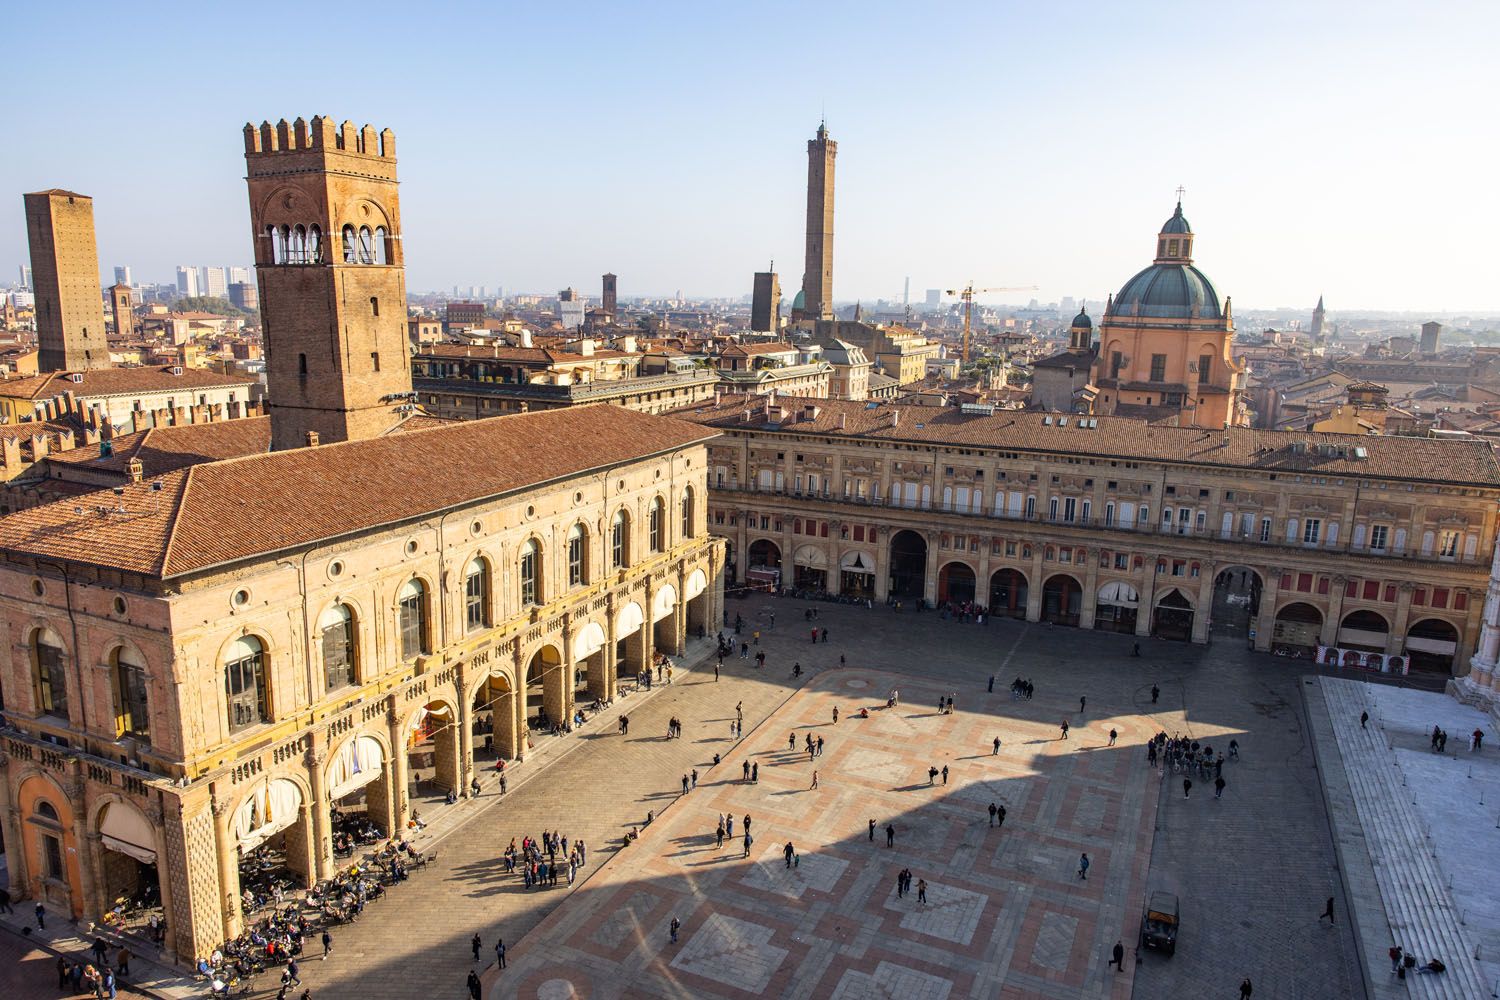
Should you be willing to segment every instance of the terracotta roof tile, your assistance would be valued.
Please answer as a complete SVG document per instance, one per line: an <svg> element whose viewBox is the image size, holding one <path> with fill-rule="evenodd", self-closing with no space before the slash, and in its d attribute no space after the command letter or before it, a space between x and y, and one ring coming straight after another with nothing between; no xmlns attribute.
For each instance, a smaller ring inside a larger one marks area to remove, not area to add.
<svg viewBox="0 0 1500 1000"><path fill-rule="evenodd" d="M223 375L206 369L188 367L182 369L182 375L174 375L167 367L112 367L84 372L82 382L73 382L66 371L12 379L0 379L0 396L22 399L50 398L71 390L79 397L137 393L143 393L250 385L257 381L255 377Z"/></svg>
<svg viewBox="0 0 1500 1000"><path fill-rule="evenodd" d="M21 511L0 519L0 551L66 559L166 578L414 518L709 440L717 433L696 424L602 404L490 418L364 440L199 464L125 487L118 497L110 491Z"/></svg>
<svg viewBox="0 0 1500 1000"><path fill-rule="evenodd" d="M111 471L125 471L129 459L137 458L143 463L144 475L154 476L191 465L267 452L270 446L270 417L262 417L153 428L116 437L112 441L112 455L102 456L100 444L91 444L48 455L47 461Z"/></svg>
<svg viewBox="0 0 1500 1000"><path fill-rule="evenodd" d="M992 415L963 414L959 409L779 396L777 402L790 417L777 431L765 428L765 397L738 395L724 397L719 404L675 410L671 415L725 431L750 430L766 434L805 433L834 438L847 437L969 447L982 447L1126 460L1140 459L1194 465L1452 483L1500 488L1500 467L1488 442L1235 428L1168 427L1121 417L1097 417L1097 427L1082 427L1077 416L1065 415L1066 425L1054 415L1033 411L1002 411ZM813 420L798 420L803 404L814 404L819 410ZM1367 457L1357 458L1353 449L1363 448ZM892 427L892 414L899 412L899 422Z"/></svg>

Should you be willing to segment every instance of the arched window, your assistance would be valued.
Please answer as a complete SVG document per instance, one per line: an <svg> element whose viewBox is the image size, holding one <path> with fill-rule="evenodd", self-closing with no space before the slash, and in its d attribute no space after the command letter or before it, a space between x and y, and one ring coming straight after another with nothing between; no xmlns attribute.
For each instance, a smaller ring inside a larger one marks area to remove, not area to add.
<svg viewBox="0 0 1500 1000"><path fill-rule="evenodd" d="M134 650L121 646L112 655L111 669L114 697L116 735L132 737L149 741L150 731L145 664Z"/></svg>
<svg viewBox="0 0 1500 1000"><path fill-rule="evenodd" d="M519 560L520 600L523 606L532 605L540 603L540 548L535 539L530 539L522 547Z"/></svg>
<svg viewBox="0 0 1500 1000"><path fill-rule="evenodd" d="M292 231L291 235L290 250L288 259L291 264L307 264L307 236L305 227L299 223Z"/></svg>
<svg viewBox="0 0 1500 1000"><path fill-rule="evenodd" d="M465 573L465 620L466 630L471 632L489 625L489 600L490 588L488 562L477 556L468 563Z"/></svg>
<svg viewBox="0 0 1500 1000"><path fill-rule="evenodd" d="M624 568L628 565L629 555L629 517L623 509L616 513L611 526L611 563L614 568Z"/></svg>
<svg viewBox="0 0 1500 1000"><path fill-rule="evenodd" d="M351 609L347 605L339 604L324 612L318 622L318 633L320 637L327 692L356 683L356 655L354 617Z"/></svg>
<svg viewBox="0 0 1500 1000"><path fill-rule="evenodd" d="M343 259L345 263L355 263L357 255L355 228L351 225L345 225L342 229L343 251Z"/></svg>
<svg viewBox="0 0 1500 1000"><path fill-rule="evenodd" d="M374 262L373 236L369 226L360 226L359 231L359 264L370 264Z"/></svg>
<svg viewBox="0 0 1500 1000"><path fill-rule="evenodd" d="M694 490L688 486L684 491L681 502L681 536L685 539L694 537Z"/></svg>
<svg viewBox="0 0 1500 1000"><path fill-rule="evenodd" d="M414 578L408 581L401 589L398 596L398 621L401 655L404 660L410 660L426 652L428 648L428 626L425 588L422 582Z"/></svg>
<svg viewBox="0 0 1500 1000"><path fill-rule="evenodd" d="M308 263L322 263L322 236L320 227L315 224L309 228L308 237Z"/></svg>
<svg viewBox="0 0 1500 1000"><path fill-rule="evenodd" d="M567 537L568 555L568 579L570 588L587 584L587 536L582 523L576 523L570 530Z"/></svg>
<svg viewBox="0 0 1500 1000"><path fill-rule="evenodd" d="M44 800L38 800L36 808L37 815L44 819L54 822L59 822L59 816L54 806Z"/></svg>
<svg viewBox="0 0 1500 1000"><path fill-rule="evenodd" d="M264 646L254 636L244 636L233 643L226 654L225 665L226 693L228 703L229 729L234 731L271 721L266 678Z"/></svg>
<svg viewBox="0 0 1500 1000"><path fill-rule="evenodd" d="M63 666L64 654L61 637L51 629L41 627L35 631L32 642L33 674L35 702L40 713L66 719L68 715L67 691Z"/></svg>
<svg viewBox="0 0 1500 1000"><path fill-rule="evenodd" d="M270 243L272 263L277 264L286 264L286 248L279 231L273 224L267 227L267 236Z"/></svg>
<svg viewBox="0 0 1500 1000"><path fill-rule="evenodd" d="M663 503L660 497L652 499L649 511L648 520L648 544L651 552L658 553L663 551L665 542L664 533Z"/></svg>
<svg viewBox="0 0 1500 1000"><path fill-rule="evenodd" d="M386 230L382 227L377 227L374 232L374 258L373 263L383 265L388 263L386 245L387 235Z"/></svg>

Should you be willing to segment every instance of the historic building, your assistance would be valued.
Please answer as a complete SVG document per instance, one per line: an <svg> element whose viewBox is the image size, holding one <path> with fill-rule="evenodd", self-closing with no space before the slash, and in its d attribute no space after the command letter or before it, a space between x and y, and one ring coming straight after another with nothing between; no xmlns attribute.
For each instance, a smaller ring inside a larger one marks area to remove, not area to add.
<svg viewBox="0 0 1500 1000"><path fill-rule="evenodd" d="M233 446L180 463L150 451L172 443L137 441L115 486L0 518L0 625L6 637L1 662L0 806L11 892L88 923L116 901L158 886L170 955L187 964L244 927L239 866L254 856L310 882L336 872L332 833L340 811L360 812L389 835L407 828L414 776L466 796L481 742L506 759L525 760L532 728L569 720L583 703L616 695L618 679L645 668L658 650L677 654L721 620L723 545L707 529L706 446L713 429L616 407L588 406L451 423L399 410L411 381L370 379L364 349L385 350L387 315L404 343L394 370L407 373L401 264L362 263L381 222L395 230L393 140L316 120L247 130L252 188L259 275L268 314L286 322L271 341L281 386L307 354L309 375L345 384L330 394L310 388L271 410L264 439L288 446L246 454ZM286 191L266 189L255 163L282 150L302 164ZM349 232L353 239L329 253L320 234ZM365 300L384 295L377 323ZM366 159L331 155L334 142ZM337 190L336 210L318 199Z"/></svg>
<svg viewBox="0 0 1500 1000"><path fill-rule="evenodd" d="M833 292L834 186L837 143L829 138L825 123L820 123L816 136L807 143L808 162L804 283L793 304L793 321L833 319Z"/></svg>
<svg viewBox="0 0 1500 1000"><path fill-rule="evenodd" d="M33 284L40 371L47 372L108 367L110 363L103 310L94 225L92 198L75 192L53 189L24 195Z"/></svg>
<svg viewBox="0 0 1500 1000"><path fill-rule="evenodd" d="M1070 325L1070 341L1068 349L1035 362L1032 367L1031 408L1048 411L1091 413L1097 392L1090 381L1097 355L1093 342L1093 325L1085 309L1081 310Z"/></svg>
<svg viewBox="0 0 1500 1000"><path fill-rule="evenodd" d="M1487 442L1171 427L1122 418L779 398L733 398L681 414L725 435L710 447L712 528L731 539L730 571L739 579L905 601L979 603L994 614L1202 642L1234 634L1257 647L1310 653L1319 645L1411 659L1411 669L1463 672L1477 639L1500 498L1500 470Z"/></svg>
<svg viewBox="0 0 1500 1000"><path fill-rule="evenodd" d="M1093 381L1099 389L1094 412L1144 417L1153 421L1212 428L1245 424L1242 403L1243 373L1230 351L1234 330L1229 299L1221 303L1211 281L1193 263L1193 233L1179 203L1159 233L1154 263L1131 278L1109 302L1100 323Z"/></svg>

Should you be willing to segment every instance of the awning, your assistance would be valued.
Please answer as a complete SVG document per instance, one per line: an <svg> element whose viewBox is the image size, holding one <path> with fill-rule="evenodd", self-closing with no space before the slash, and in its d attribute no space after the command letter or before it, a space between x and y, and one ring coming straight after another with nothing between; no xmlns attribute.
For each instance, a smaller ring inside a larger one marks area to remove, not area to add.
<svg viewBox="0 0 1500 1000"><path fill-rule="evenodd" d="M607 639L603 626L596 622L589 622L583 626L574 640L574 649L573 654L575 663L586 659L604 647Z"/></svg>
<svg viewBox="0 0 1500 1000"><path fill-rule="evenodd" d="M696 570L686 579L684 600L691 600L702 594L707 588L707 579L706 574L701 568Z"/></svg>
<svg viewBox="0 0 1500 1000"><path fill-rule="evenodd" d="M156 852L153 846L156 842L154 833L146 817L132 806L121 803L112 803L106 809L100 828L101 837L105 848L125 854L145 864L155 864Z"/></svg>
<svg viewBox="0 0 1500 1000"><path fill-rule="evenodd" d="M644 623L645 618L643 610L638 603L632 602L620 609L617 615L616 624L616 639L622 639L637 632Z"/></svg>
<svg viewBox="0 0 1500 1000"><path fill-rule="evenodd" d="M327 776L330 800L336 801L381 777L383 773L384 754L380 742L369 736L361 736L345 742L333 756L328 766Z"/></svg>
<svg viewBox="0 0 1500 1000"><path fill-rule="evenodd" d="M302 802L301 791L295 783L286 779L274 779L252 791L235 814L233 829L241 851L247 852L259 846L277 833L290 827L298 821Z"/></svg>
<svg viewBox="0 0 1500 1000"><path fill-rule="evenodd" d="M653 598L652 605L653 610L652 617L653 623L669 616L675 611L677 596L675 588L670 583L664 583Z"/></svg>
<svg viewBox="0 0 1500 1000"><path fill-rule="evenodd" d="M840 565L843 570L856 573L869 574L874 572L874 559L866 553L856 550L844 554L841 558Z"/></svg>
<svg viewBox="0 0 1500 1000"><path fill-rule="evenodd" d="M820 569L826 565L826 554L819 546L805 545L796 549L793 556L794 565Z"/></svg>
<svg viewBox="0 0 1500 1000"><path fill-rule="evenodd" d="M1127 583L1120 581L1112 581L1104 585L1100 590L1098 596L1098 603L1103 604L1130 607L1138 607L1138 592Z"/></svg>

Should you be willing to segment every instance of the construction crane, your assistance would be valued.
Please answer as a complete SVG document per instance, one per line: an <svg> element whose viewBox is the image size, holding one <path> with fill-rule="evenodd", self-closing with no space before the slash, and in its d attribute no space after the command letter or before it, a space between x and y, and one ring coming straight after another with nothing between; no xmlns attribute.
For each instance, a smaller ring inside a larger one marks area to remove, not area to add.
<svg viewBox="0 0 1500 1000"><path fill-rule="evenodd" d="M975 294L994 292L1028 291L1037 290L1038 286L1023 286L980 288L976 289L971 280L963 289L946 291L947 296L961 298L964 304L964 318L962 348L962 363L967 364L970 359L970 337L973 299Z"/></svg>

